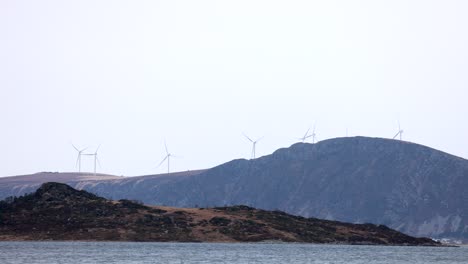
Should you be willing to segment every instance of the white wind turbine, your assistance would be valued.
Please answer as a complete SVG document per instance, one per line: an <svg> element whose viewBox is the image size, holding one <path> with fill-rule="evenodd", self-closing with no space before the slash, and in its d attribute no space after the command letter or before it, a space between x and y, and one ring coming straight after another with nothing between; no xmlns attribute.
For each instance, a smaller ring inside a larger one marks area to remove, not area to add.
<svg viewBox="0 0 468 264"><path fill-rule="evenodd" d="M311 134L309 135L310 128L309 127L306 133L305 133L303 137L299 138L297 138L303 142L305 142L305 140L313 136L313 134Z"/></svg>
<svg viewBox="0 0 468 264"><path fill-rule="evenodd" d="M398 132L399 133L395 134L396 135L392 138L395 139L399 136L400 142L402 139L402 135L404 131L405 130L402 130L400 126L400 122L398 122Z"/></svg>
<svg viewBox="0 0 468 264"><path fill-rule="evenodd" d="M255 141L250 138L245 134L243 134L252 144L252 149L251 158L254 159L255 159L256 155L256 145L262 138L263 140L263 136L260 138L259 138L256 140Z"/></svg>
<svg viewBox="0 0 468 264"><path fill-rule="evenodd" d="M167 159L167 170L169 174L170 172L170 158L173 157L178 157L173 155L168 151L167 145L165 140L164 144L165 146L166 155L165 157L160 163L157 167L160 167Z"/></svg>
<svg viewBox="0 0 468 264"><path fill-rule="evenodd" d="M78 154L75 166L78 166L79 170L80 173L81 171L81 156L83 155L83 151L87 149L88 148L81 149L81 150L77 148L77 147L72 144L73 148L78 152Z"/></svg>
<svg viewBox="0 0 468 264"><path fill-rule="evenodd" d="M101 166L100 163L98 156L98 150L99 150L101 145L100 144L94 153L90 153L84 154L82 155L90 156L94 156L94 176L96 176L97 166L98 163L100 167Z"/></svg>

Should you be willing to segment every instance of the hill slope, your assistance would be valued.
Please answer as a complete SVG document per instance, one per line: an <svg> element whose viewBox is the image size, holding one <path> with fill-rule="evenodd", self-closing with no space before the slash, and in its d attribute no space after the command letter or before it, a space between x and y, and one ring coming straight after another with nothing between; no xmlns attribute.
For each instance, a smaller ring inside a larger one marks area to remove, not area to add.
<svg viewBox="0 0 468 264"><path fill-rule="evenodd" d="M0 177L0 200L10 196L20 196L25 194L34 192L37 189L44 183L49 182L59 182L63 183L74 182L92 182L102 180L122 179L122 177L112 175L102 174L97 174L95 177L93 174L85 173L80 173L72 172L68 173L48 172L35 173L35 174L15 176L5 177Z"/></svg>
<svg viewBox="0 0 468 264"><path fill-rule="evenodd" d="M138 195L138 200L145 200L144 194L149 193L153 186L181 178L201 173L204 170L193 170L195 171L174 172L176 173L149 175L134 177L127 177L102 174L98 174L95 176L91 173L83 173L71 172L67 173L51 172L43 172L27 175L4 177L0 177L0 200L12 196L19 196L33 192L39 188L43 183L50 182L57 182L67 184L79 189L87 188L99 193L103 196L108 197L118 197L122 198L131 197ZM148 187L148 190L143 189Z"/></svg>
<svg viewBox="0 0 468 264"><path fill-rule="evenodd" d="M264 209L279 209L293 214L358 223L368 222L387 225L400 231L417 236L468 238L468 161L421 145L392 140L357 137L327 140L316 144L296 144L286 149L281 149L270 155L254 160L238 160L227 163L207 171L195 177L164 185L157 189L154 200L146 202L176 206L245 204Z"/></svg>
<svg viewBox="0 0 468 264"><path fill-rule="evenodd" d="M112 180L68 182L77 189L84 189L108 198L120 199L124 198L140 200L148 204L153 204L183 207L200 207L242 204L269 210L278 209L291 214L357 223L367 222L386 225L411 235L420 236L459 238L468 241L468 168L468 161L427 147L402 141L375 138L356 137L352 138L340 138L323 141L316 144L299 143L285 149L281 149L270 155L253 160L235 160L211 169L172 177L168 175L150 176ZM0 178L0 198L2 194L2 178Z"/></svg>
<svg viewBox="0 0 468 264"><path fill-rule="evenodd" d="M370 244L409 245L439 245L428 238L414 238L385 227L370 224L360 225L293 216L280 212L265 211L243 206L227 207L208 209L186 209L144 206L127 200L113 201L107 200L84 191L79 191L61 183L45 183L35 193L0 203L0 240L97 240L126 241L212 241L221 242L278 240L292 242Z"/></svg>

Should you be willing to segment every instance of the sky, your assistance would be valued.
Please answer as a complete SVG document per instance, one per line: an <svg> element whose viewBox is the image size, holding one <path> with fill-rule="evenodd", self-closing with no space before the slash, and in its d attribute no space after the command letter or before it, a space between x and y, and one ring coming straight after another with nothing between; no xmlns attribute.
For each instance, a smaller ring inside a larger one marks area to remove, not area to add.
<svg viewBox="0 0 468 264"><path fill-rule="evenodd" d="M163 173L168 167L157 165L165 157L164 142L175 157L171 159L171 172L209 168L237 158L250 158L251 148L243 133L254 139L265 136L257 145L257 156L266 155L295 143L307 130L315 125L318 140L347 136L392 137L398 132L398 121L404 131L402 139L435 148L468 159L468 48L468 1L460 0L383 0L233 1L128 1L114 0L48 1L0 0L0 177L48 171L70 172L79 170L75 165L77 154L71 143L91 154L100 144L98 172L129 176ZM82 171L93 171L93 157L87 156L82 159Z"/></svg>

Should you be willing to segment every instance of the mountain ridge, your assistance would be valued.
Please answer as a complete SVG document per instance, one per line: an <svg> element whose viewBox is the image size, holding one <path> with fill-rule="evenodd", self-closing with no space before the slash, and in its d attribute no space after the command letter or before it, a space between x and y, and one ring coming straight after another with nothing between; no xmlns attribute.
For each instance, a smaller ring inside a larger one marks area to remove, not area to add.
<svg viewBox="0 0 468 264"><path fill-rule="evenodd" d="M304 143L297 143L287 148L279 149L269 155L252 160L237 159L193 175L172 178L168 177L145 178L141 176L136 182L127 177L124 181L84 181L71 184L75 187L87 190L109 198L124 198L140 200L148 204L154 204L184 207L203 206L220 206L238 204L244 204L268 210L279 209L291 214L357 223L369 222L386 225L409 234L420 236L445 237L468 239L468 194L463 187L468 185L468 160L421 145L397 140L361 137L327 139L316 144Z"/></svg>

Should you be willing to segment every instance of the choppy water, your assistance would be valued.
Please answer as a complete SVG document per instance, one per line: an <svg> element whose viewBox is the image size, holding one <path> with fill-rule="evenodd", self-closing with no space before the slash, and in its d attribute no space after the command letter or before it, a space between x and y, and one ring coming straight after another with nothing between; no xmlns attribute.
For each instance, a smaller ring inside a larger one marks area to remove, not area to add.
<svg viewBox="0 0 468 264"><path fill-rule="evenodd" d="M24 264L45 263L49 264L60 263L66 264L109 263L172 263L176 264L185 263L258 263L281 264L304 263L347 263L351 264L364 263L394 264L409 263L413 264L448 263L468 263L468 247L452 248L406 247L321 245L299 244L253 244L193 243L149 243L115 242L0 242L0 264Z"/></svg>

